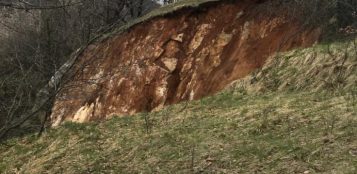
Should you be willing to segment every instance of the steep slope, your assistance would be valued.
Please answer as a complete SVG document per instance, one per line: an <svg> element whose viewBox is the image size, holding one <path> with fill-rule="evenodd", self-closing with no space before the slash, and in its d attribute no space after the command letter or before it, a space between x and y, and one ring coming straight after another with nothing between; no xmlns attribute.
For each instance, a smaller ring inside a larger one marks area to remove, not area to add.
<svg viewBox="0 0 357 174"><path fill-rule="evenodd" d="M160 111L115 118L98 123L87 123L81 124L67 123L56 129L51 129L38 138L34 135L11 139L0 145L0 173L158 173L245 173L249 174L254 173L322 173L353 174L357 172L357 73L357 40L350 42L335 43L331 45L317 45L312 48L297 50L282 54L259 70L245 78L234 83L233 87L215 95L200 100L185 102L167 107ZM324 85L323 80L328 80L337 86ZM336 71L336 66L344 72ZM290 85L282 85L286 80ZM340 83L334 82L336 76ZM317 74L313 67L317 67ZM339 62L331 65L333 61Z"/></svg>
<svg viewBox="0 0 357 174"><path fill-rule="evenodd" d="M333 44L328 43L320 44L314 47L301 50L296 50L282 54L278 54L269 59L263 68L258 70L244 78L236 81L231 84L229 88L244 90L250 93L254 93L270 91L299 90L314 91L329 90L333 91L346 90L355 90L357 86L357 39L351 39L351 41L337 42Z"/></svg>
<svg viewBox="0 0 357 174"><path fill-rule="evenodd" d="M51 119L54 126L58 125L65 120L80 122L102 119L117 115L133 114L139 112L157 110L164 106L186 100L198 99L217 92L223 89L233 81L243 77L254 70L262 66L267 58L278 50L282 51L297 47L311 46L319 37L319 29L305 28L295 19L286 17L283 9L281 15L267 15L261 7L265 5L261 1L222 1L218 3L201 4L199 8L184 8L174 12L175 15L168 15L154 17L147 21L133 26L120 34L115 34L102 41L89 45L79 57L69 74L73 75L67 82L63 84L61 92L57 95L52 112Z"/></svg>

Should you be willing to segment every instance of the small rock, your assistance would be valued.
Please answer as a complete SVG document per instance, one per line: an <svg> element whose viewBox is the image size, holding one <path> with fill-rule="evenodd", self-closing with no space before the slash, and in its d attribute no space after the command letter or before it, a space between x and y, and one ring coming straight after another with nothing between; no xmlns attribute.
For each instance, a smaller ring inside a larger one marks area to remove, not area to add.
<svg viewBox="0 0 357 174"><path fill-rule="evenodd" d="M176 35L171 38L171 39L179 42L183 42L183 40L184 34L182 33L177 35Z"/></svg>
<svg viewBox="0 0 357 174"><path fill-rule="evenodd" d="M350 155L355 156L353 157L357 157L357 149L353 149L349 151Z"/></svg>
<svg viewBox="0 0 357 174"><path fill-rule="evenodd" d="M166 67L167 67L170 72L172 72L176 69L178 61L176 58L165 58L167 59L163 59L162 61Z"/></svg>
<svg viewBox="0 0 357 174"><path fill-rule="evenodd" d="M237 13L236 18L236 20L240 19L244 14L244 12L243 11L239 11L241 12Z"/></svg>

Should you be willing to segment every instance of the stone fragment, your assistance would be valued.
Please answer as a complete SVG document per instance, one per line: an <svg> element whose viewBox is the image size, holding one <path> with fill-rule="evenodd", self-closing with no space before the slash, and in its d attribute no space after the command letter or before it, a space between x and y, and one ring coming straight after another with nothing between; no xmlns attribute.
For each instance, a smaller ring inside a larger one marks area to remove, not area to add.
<svg viewBox="0 0 357 174"><path fill-rule="evenodd" d="M171 38L173 40L178 41L176 42L181 42L182 44L183 41L184 33L183 33L176 35Z"/></svg>
<svg viewBox="0 0 357 174"><path fill-rule="evenodd" d="M166 67L170 72L172 72L176 69L177 65L177 61L178 62L176 58L165 58L163 59L162 60L162 61Z"/></svg>

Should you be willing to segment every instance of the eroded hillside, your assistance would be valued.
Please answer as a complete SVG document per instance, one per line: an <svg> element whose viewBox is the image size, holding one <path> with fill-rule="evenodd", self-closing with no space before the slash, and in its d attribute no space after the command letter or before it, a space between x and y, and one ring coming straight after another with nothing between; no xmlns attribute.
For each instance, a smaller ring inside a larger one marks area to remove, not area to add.
<svg viewBox="0 0 357 174"><path fill-rule="evenodd" d="M262 69L234 83L233 87L212 96L198 100L176 104L155 112L135 114L131 116L115 117L107 121L76 124L68 122L55 129L49 129L40 138L33 134L10 139L4 143L0 143L0 173L149 173L229 173L289 173L332 173L351 174L357 171L357 63L357 39L351 41L323 45L319 44L311 48L291 51L283 53L272 61L265 64ZM321 81L333 82L334 86Z"/></svg>
<svg viewBox="0 0 357 174"><path fill-rule="evenodd" d="M196 8L185 8L172 12L176 15L168 14L152 18L142 23L135 25L122 33L115 34L102 41L90 44L79 57L73 67L68 74L74 74L62 86L62 90L57 94L51 116L52 125L56 126L65 120L79 122L103 119L116 115L133 114L139 112L157 110L164 106L186 100L198 99L217 92L223 89L232 82L245 76L256 69L262 67L268 57L279 51L285 51L297 47L309 47L319 39L320 30L315 28L307 28L292 17L286 17L283 12L279 15L268 15L261 10L264 3L256 1L222 1L218 3L212 2L201 5Z"/></svg>

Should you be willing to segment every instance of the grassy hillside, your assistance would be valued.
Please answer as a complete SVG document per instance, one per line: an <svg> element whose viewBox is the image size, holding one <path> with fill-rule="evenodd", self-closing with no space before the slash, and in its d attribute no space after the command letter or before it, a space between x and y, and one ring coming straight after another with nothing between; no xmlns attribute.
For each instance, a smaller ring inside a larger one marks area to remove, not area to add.
<svg viewBox="0 0 357 174"><path fill-rule="evenodd" d="M261 70L233 85L230 89L211 97L167 107L162 111L112 119L101 123L78 124L68 123L57 129L48 130L41 138L31 134L24 137L11 139L0 145L0 173L142 173L341 173L352 174L357 172L357 86L355 82L357 61L354 42L347 41L330 45L321 44L309 49L297 50L281 55ZM337 61L346 58L343 64L336 63L330 66L323 66L333 60ZM347 67L342 76L340 70L332 71L337 67ZM307 54L314 54L315 59L308 61ZM311 70L311 77L309 67L318 67L318 73ZM320 73L331 73L320 77ZM327 78L331 78L329 82L325 82ZM339 77L335 82L333 77Z"/></svg>

